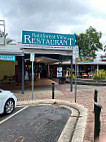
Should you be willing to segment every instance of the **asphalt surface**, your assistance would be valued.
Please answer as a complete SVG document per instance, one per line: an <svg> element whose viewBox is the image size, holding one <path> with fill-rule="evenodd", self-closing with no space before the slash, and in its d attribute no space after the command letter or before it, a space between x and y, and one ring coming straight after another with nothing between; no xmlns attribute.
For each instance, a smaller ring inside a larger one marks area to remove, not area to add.
<svg viewBox="0 0 106 142"><path fill-rule="evenodd" d="M9 117L10 116L23 108L24 107L16 107L14 111L10 114L3 114L5 113L1 114L0 115L0 122L5 119Z"/></svg>
<svg viewBox="0 0 106 142"><path fill-rule="evenodd" d="M27 108L24 110L0 125L0 142L56 142L58 139L67 121L71 114L71 111L68 109L60 106L52 105L41 105L37 106L31 106Z"/></svg>

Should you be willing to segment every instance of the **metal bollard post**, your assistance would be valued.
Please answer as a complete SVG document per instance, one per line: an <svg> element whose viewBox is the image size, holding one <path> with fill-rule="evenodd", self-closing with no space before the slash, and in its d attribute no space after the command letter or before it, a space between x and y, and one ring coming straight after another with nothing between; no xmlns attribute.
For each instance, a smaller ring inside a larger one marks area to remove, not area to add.
<svg viewBox="0 0 106 142"><path fill-rule="evenodd" d="M97 96L98 92L95 88L94 97L94 102L97 102ZM94 105L94 113L95 111L95 103Z"/></svg>
<svg viewBox="0 0 106 142"><path fill-rule="evenodd" d="M94 102L95 110L95 121L94 134L94 139L95 141L98 137L99 139L100 127L100 114L102 106L96 102Z"/></svg>
<svg viewBox="0 0 106 142"><path fill-rule="evenodd" d="M59 84L61 84L61 77L59 77Z"/></svg>
<svg viewBox="0 0 106 142"><path fill-rule="evenodd" d="M97 96L98 92L95 88L94 97L94 102L97 102Z"/></svg>
<svg viewBox="0 0 106 142"><path fill-rule="evenodd" d="M54 87L55 83L52 83L52 99L54 99Z"/></svg>

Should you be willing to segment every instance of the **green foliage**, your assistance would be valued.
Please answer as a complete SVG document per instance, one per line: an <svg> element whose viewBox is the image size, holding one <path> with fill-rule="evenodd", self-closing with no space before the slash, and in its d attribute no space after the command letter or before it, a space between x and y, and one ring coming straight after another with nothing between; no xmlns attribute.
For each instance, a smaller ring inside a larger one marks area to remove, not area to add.
<svg viewBox="0 0 106 142"><path fill-rule="evenodd" d="M105 71L102 69L98 71L98 75L97 76L97 71L96 69L94 76L93 74L93 79L101 80L106 79L106 71Z"/></svg>
<svg viewBox="0 0 106 142"><path fill-rule="evenodd" d="M86 30L86 33L80 33L79 35L75 34L76 40L76 45L78 45L79 49L79 54L82 56L87 56L95 58L96 56L95 52L99 50L97 49L102 49L102 43L99 42L101 41L99 41L102 36L102 33L101 32L97 32L93 27L88 27L90 28Z"/></svg>

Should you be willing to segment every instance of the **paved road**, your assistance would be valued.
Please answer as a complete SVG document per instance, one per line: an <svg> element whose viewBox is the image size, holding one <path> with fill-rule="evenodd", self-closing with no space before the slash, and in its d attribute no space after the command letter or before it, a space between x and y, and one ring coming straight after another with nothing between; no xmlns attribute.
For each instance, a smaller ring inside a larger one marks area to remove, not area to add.
<svg viewBox="0 0 106 142"><path fill-rule="evenodd" d="M42 105L38 106L34 106L28 107L24 110L0 125L0 142L56 142L60 135L71 113L71 111L63 107L51 105Z"/></svg>
<svg viewBox="0 0 106 142"><path fill-rule="evenodd" d="M14 111L12 111L14 112L8 115L4 114L0 114L0 122L6 119L17 112L23 108L24 107L16 107Z"/></svg>

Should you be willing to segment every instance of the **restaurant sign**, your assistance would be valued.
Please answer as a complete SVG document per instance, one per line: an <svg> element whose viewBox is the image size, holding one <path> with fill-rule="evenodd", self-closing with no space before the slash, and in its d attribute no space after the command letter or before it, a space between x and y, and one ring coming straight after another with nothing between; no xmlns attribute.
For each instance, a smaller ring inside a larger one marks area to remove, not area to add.
<svg viewBox="0 0 106 142"><path fill-rule="evenodd" d="M5 61L15 61L15 56L13 55L0 55L0 60Z"/></svg>
<svg viewBox="0 0 106 142"><path fill-rule="evenodd" d="M33 31L22 31L22 44L29 45L33 45L44 46L59 47L64 47L66 46L71 47L75 46L75 35L69 34L64 34L52 33L48 33Z"/></svg>

